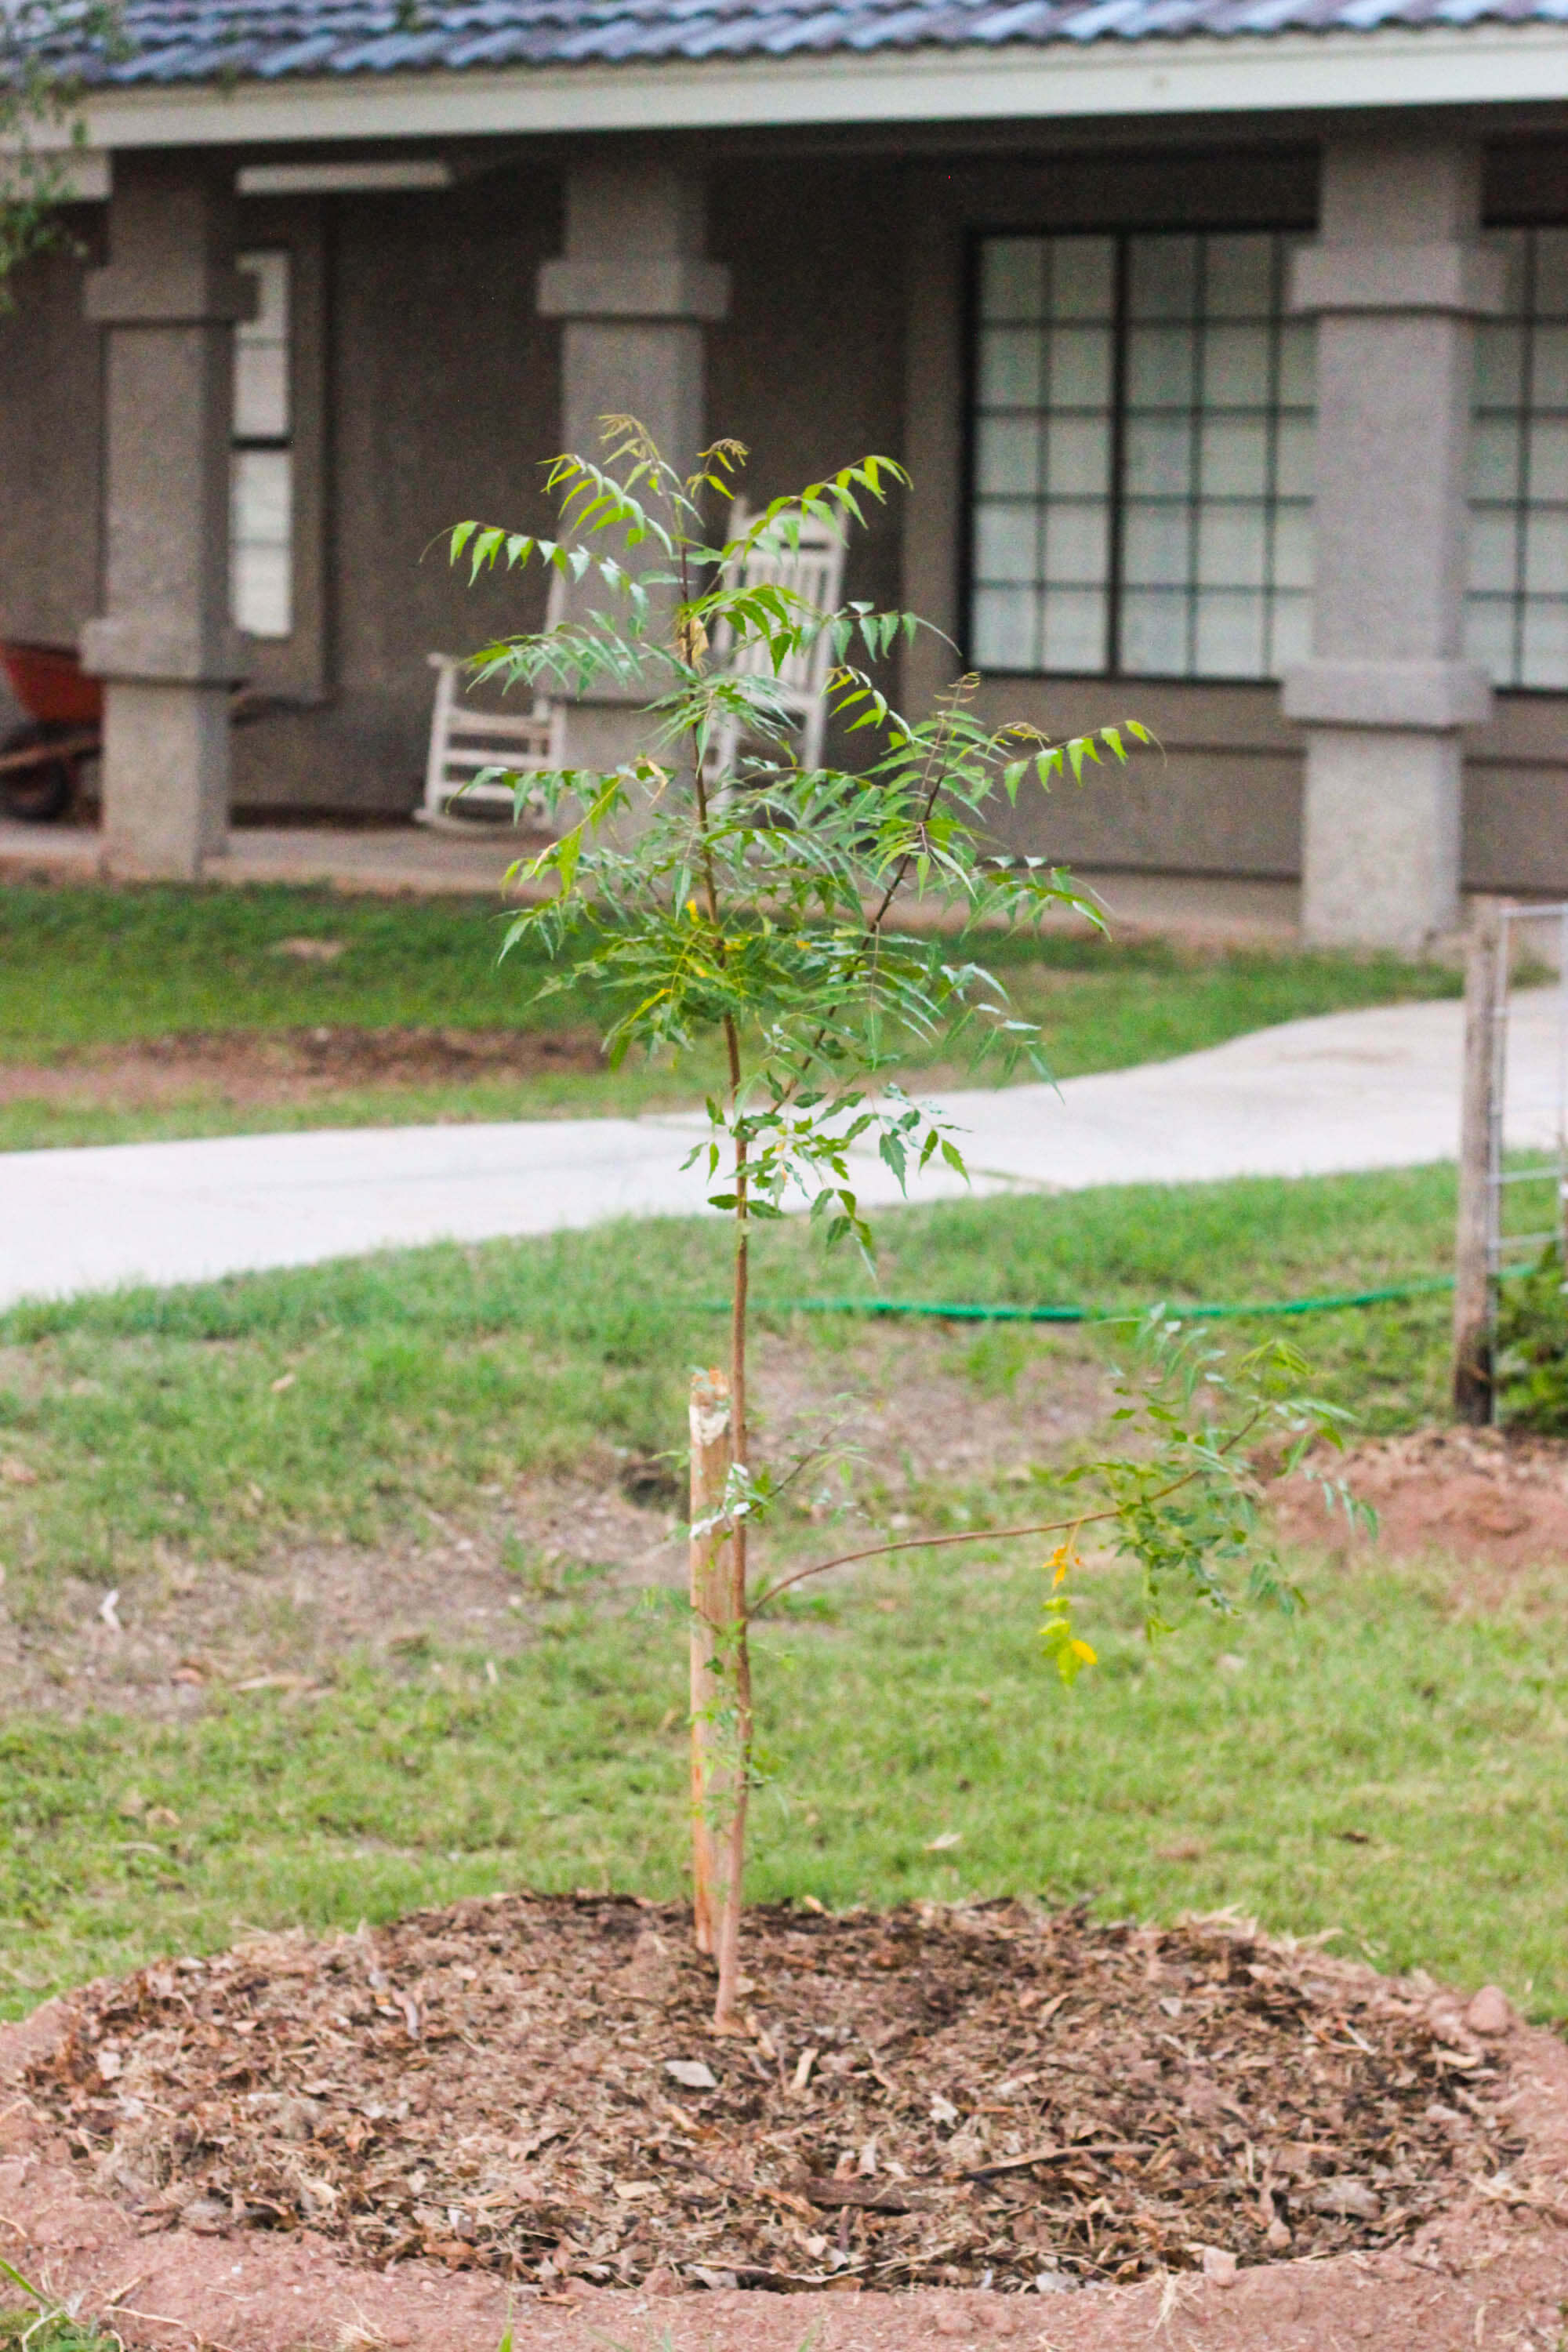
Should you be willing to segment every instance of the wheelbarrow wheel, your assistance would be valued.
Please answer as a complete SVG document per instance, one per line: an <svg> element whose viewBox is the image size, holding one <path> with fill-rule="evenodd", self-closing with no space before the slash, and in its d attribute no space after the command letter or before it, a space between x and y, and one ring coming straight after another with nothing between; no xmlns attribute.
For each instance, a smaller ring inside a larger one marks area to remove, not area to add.
<svg viewBox="0 0 1568 2352"><path fill-rule="evenodd" d="M0 807L8 816L30 823L47 823L58 819L71 806L76 786L75 763L68 756L50 759L42 755L35 765L0 772ZM0 745L0 755L36 749L43 755L49 743L81 730L59 722L32 722L13 731Z"/></svg>

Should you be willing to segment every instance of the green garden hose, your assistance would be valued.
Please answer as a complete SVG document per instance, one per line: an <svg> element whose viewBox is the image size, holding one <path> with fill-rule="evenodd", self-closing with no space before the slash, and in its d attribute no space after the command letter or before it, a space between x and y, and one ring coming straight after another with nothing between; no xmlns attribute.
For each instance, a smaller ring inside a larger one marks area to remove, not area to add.
<svg viewBox="0 0 1568 2352"><path fill-rule="evenodd" d="M838 1298L754 1299L752 1310L760 1315L792 1314L850 1315L873 1318L931 1319L955 1322L996 1322L1042 1324L1091 1324L1138 1321L1153 1309L1111 1309L1072 1304L1037 1306ZM1178 1320L1213 1320L1243 1318L1290 1316L1368 1307L1452 1290L1453 1276L1436 1276L1365 1290L1271 1302L1169 1303L1169 1313ZM707 1312L730 1312L729 1302L708 1301Z"/></svg>

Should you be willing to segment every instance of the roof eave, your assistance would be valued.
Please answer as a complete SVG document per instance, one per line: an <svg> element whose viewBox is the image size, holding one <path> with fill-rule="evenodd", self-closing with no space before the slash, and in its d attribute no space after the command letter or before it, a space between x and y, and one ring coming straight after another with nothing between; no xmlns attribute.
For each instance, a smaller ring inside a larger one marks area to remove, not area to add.
<svg viewBox="0 0 1568 2352"><path fill-rule="evenodd" d="M89 92L83 106L90 147L106 150L213 144L247 147L314 142L833 125L1145 118L1548 104L1568 100L1568 23L1436 25L1415 27L1094 42L826 54L782 58L379 73L102 89Z"/></svg>

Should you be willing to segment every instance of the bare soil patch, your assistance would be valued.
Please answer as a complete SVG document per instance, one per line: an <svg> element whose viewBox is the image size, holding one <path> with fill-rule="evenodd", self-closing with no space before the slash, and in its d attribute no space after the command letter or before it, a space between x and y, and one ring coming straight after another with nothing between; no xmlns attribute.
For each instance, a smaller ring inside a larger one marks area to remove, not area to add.
<svg viewBox="0 0 1568 2352"><path fill-rule="evenodd" d="M340 1661L357 1653L395 1668L432 1648L506 1656L538 1638L542 1619L562 1603L619 1604L644 1585L681 1583L687 1570L679 1478L669 1461L619 1454L606 1444L583 1461L575 1476L537 1473L470 1497L461 1519L413 1502L396 1536L374 1547L326 1539L281 1545L253 1564L236 1563L218 1542L205 1558L163 1543L143 1568L117 1570L119 1602L105 1619L106 1584L61 1574L30 1613L9 1610L0 1585L0 1704L79 1715L102 1706L175 1717L194 1711L220 1687L267 1681L304 1703L329 1688ZM756 1353L760 1457L781 1465L832 1427L847 1457L802 1484L806 1514L824 1522L847 1505L853 1528L918 1525L932 1491L1067 1454L1097 1427L1109 1396L1099 1360L1063 1347L1027 1363L1010 1386L985 1395L964 1375L962 1347L942 1334L877 1327L831 1346L790 1331L761 1334Z"/></svg>
<svg viewBox="0 0 1568 2352"><path fill-rule="evenodd" d="M1483 2037L1429 1985L1398 1985L1226 1920L1143 1930L1005 1904L833 1917L779 1908L748 1915L749 2039L710 2035L710 1970L691 1953L686 1914L626 1899L496 1897L320 1944L297 1935L259 1937L217 1958L154 1966L60 2003L63 2032L26 2077L37 2110L59 2128L80 2172L150 2234L177 2227L233 2241L306 2230L375 2269L417 2257L555 2288L563 2280L782 2289L924 2284L1058 2290L1202 2266L1205 2245L1248 2263L1406 2243L1468 2184L1510 2183L1525 2147L1510 2116L1506 2002L1469 2011L1495 2032Z"/></svg>
<svg viewBox="0 0 1568 2352"><path fill-rule="evenodd" d="M1342 1518L1329 1522L1317 1494L1302 1480L1277 1489L1275 1517L1281 1538L1349 1559L1375 1551L1384 1557L1407 1558L1436 1554L1514 1571L1568 1562L1568 1440L1521 1436L1460 1427L1432 1427L1357 1446L1332 1465L1356 1495L1375 1507L1379 1523L1375 1538L1352 1533Z"/></svg>
<svg viewBox="0 0 1568 2352"><path fill-rule="evenodd" d="M593 1030L366 1028L319 1025L278 1031L195 1034L71 1053L47 1064L0 1063L0 1104L41 1100L122 1109L163 1106L195 1095L239 1106L309 1104L349 1089L527 1079L550 1072L603 1070L598 1037Z"/></svg>
<svg viewBox="0 0 1568 2352"><path fill-rule="evenodd" d="M195 1557L161 1544L150 1567L121 1576L112 1616L104 1617L105 1587L77 1575L55 1580L44 1602L23 1617L6 1612L0 1590L0 1704L79 1716L102 1707L169 1717L192 1714L220 1688L273 1686L301 1704L324 1694L342 1660L356 1654L395 1669L422 1664L432 1649L507 1656L537 1639L542 1617L557 1602L609 1599L647 1581L675 1581L684 1570L685 1547L667 1506L637 1503L621 1490L615 1460L606 1456L602 1480L526 1480L485 1519L465 1526L423 1507L399 1537L375 1547L325 1540L280 1546L252 1565Z"/></svg>
<svg viewBox="0 0 1568 2352"><path fill-rule="evenodd" d="M539 1471L470 1496L460 1519L414 1501L398 1533L374 1547L329 1538L282 1544L251 1565L160 1544L146 1566L122 1570L113 1619L100 1615L105 1586L61 1574L30 1613L10 1608L0 1586L0 1703L79 1714L104 1706L173 1716L190 1712L219 1687L265 1680L307 1701L330 1688L339 1662L357 1653L395 1667L430 1648L504 1656L537 1639L542 1617L563 1602L616 1606L645 1584L679 1584L685 1573L681 1488L673 1463L599 1447L570 1475ZM873 1326L852 1333L764 1329L756 1345L759 1457L779 1467L831 1429L844 1458L803 1480L798 1498L823 1532L915 1529L970 1486L991 1507L998 1486L1028 1483L1032 1465L1067 1460L1093 1441L1111 1401L1100 1359L1068 1339L1026 1359L1011 1381L983 1388L966 1360L973 1341L936 1330ZM1305 1480L1276 1486L1271 1505L1280 1540L1350 1564L1368 1558L1433 1558L1493 1572L1493 1581L1467 1580L1467 1601L1490 1606L1532 1572L1568 1565L1568 1441L1510 1438L1495 1432L1436 1427L1361 1445L1328 1465L1379 1512L1376 1537L1352 1533Z"/></svg>

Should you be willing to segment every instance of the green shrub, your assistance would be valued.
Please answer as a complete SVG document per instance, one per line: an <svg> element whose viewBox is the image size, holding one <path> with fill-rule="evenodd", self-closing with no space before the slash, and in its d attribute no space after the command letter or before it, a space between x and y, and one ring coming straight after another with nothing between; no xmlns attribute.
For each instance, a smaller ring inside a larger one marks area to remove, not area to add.
<svg viewBox="0 0 1568 2352"><path fill-rule="evenodd" d="M1500 1303L1496 1334L1496 1373L1499 1418L1508 1426L1543 1434L1568 1435L1568 1288L1560 1248L1552 1244L1523 1278L1506 1286Z"/></svg>

